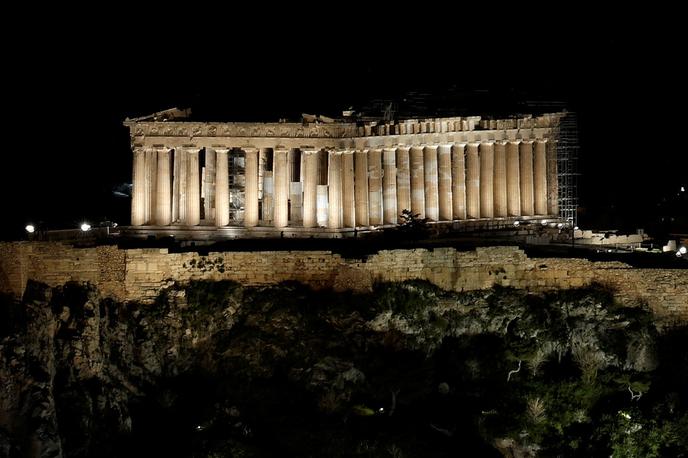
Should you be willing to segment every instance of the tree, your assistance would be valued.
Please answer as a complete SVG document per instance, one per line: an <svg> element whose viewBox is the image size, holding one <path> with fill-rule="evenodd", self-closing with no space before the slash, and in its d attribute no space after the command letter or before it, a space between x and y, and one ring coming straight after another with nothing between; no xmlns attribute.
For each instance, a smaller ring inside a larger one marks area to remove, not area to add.
<svg viewBox="0 0 688 458"><path fill-rule="evenodd" d="M405 209L401 211L400 217L401 221L398 227L399 231L415 238L419 238L426 237L429 233L428 218L421 218L419 213L414 214L411 210Z"/></svg>

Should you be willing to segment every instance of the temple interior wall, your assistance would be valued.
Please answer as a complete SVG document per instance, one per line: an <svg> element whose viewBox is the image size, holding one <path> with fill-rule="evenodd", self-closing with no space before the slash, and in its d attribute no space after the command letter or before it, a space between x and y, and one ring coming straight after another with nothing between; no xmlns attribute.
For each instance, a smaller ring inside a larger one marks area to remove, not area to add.
<svg viewBox="0 0 688 458"><path fill-rule="evenodd" d="M582 286L597 282L611 286L619 299L629 303L646 301L659 318L675 321L688 321L688 270L654 269L640 269L618 262L594 262L583 259L557 258L529 258L518 247L487 247L469 251L457 251L452 248L393 250L380 252L363 259L347 259L328 251L280 251L211 253L207 256L191 253L168 253L166 249L135 249L121 250L116 247L75 248L55 242L0 242L0 291L20 297L29 279L57 286L69 280L94 283L106 294L125 301L151 302L162 289L174 282L187 282L191 280L232 280L251 286L273 285L286 280L298 281L316 288L366 290L375 282L417 279L427 280L444 289L458 291L478 290L498 285L537 292Z"/></svg>

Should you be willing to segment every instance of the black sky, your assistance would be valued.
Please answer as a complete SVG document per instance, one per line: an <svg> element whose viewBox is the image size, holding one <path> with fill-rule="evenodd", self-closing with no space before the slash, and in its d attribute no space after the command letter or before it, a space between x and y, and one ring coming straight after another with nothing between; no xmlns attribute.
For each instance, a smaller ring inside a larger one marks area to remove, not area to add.
<svg viewBox="0 0 688 458"><path fill-rule="evenodd" d="M5 119L9 126L2 175L3 206L8 210L2 236L20 234L25 222L42 220L53 226L70 226L85 218L93 221L106 217L126 223L129 201L112 197L112 186L130 180L131 162L127 131L120 124L125 119L172 107L191 107L198 116L220 120L275 120L304 112L332 114L374 98L398 97L408 91L423 90L439 94L451 89L486 95L466 102L477 115L508 108L515 99L563 99L579 116L581 140L581 202L589 224L614 224L635 211L640 226L657 200L686 183L685 125L686 107L685 33L670 14L660 22L639 16L632 21L610 15L580 14L575 18L529 19L523 14L498 20L485 13L463 16L439 6L431 17L417 17L414 10L391 6L372 11L331 5L311 17L295 20L273 11L271 17L237 12L199 15L182 11L172 16L100 11L89 20L78 20L64 11L21 24L23 32L6 35Z"/></svg>

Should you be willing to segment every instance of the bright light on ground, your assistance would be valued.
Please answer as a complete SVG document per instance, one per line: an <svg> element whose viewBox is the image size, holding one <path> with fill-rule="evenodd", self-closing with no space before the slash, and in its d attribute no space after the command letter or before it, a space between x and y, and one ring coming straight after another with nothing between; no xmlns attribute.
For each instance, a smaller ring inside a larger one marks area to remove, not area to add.
<svg viewBox="0 0 688 458"><path fill-rule="evenodd" d="M81 230L85 232L89 231L91 229L91 225L87 223L82 223L80 227Z"/></svg>
<svg viewBox="0 0 688 458"><path fill-rule="evenodd" d="M678 251L683 255L687 253L688 251L688 250L685 246L681 246Z"/></svg>
<svg viewBox="0 0 688 458"><path fill-rule="evenodd" d="M35 227L32 225L30 224L26 226L25 229L28 233L34 233L35 231Z"/></svg>

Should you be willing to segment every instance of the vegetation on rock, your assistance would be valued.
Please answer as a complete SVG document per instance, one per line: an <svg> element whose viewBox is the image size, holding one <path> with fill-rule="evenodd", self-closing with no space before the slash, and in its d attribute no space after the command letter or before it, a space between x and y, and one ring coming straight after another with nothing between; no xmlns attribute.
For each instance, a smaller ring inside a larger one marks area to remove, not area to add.
<svg viewBox="0 0 688 458"><path fill-rule="evenodd" d="M505 288L463 293L449 293L422 281L378 285L369 293L315 291L294 282L275 287L249 288L230 282L193 282L163 290L154 304L120 304L103 297L92 287L71 283L55 289L31 283L21 304L4 297L0 306L0 456L223 456L441 457L458 456L687 456L688 444L688 358L685 348L688 329L680 326L657 333L649 310L616 304L607 290L597 287L537 295Z"/></svg>

